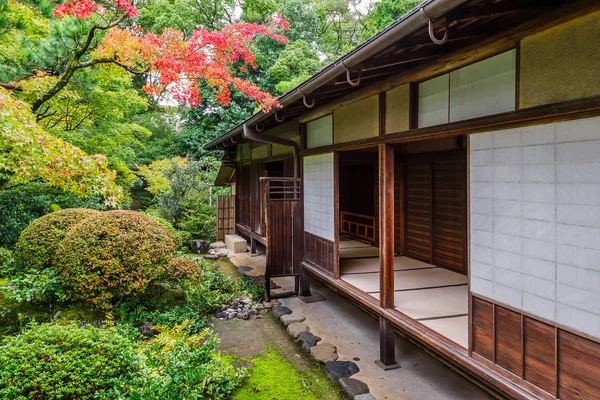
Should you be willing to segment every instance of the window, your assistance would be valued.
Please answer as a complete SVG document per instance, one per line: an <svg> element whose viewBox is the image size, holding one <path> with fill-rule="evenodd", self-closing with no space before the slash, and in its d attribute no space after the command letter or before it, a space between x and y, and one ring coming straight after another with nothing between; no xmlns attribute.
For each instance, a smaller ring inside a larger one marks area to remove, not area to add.
<svg viewBox="0 0 600 400"><path fill-rule="evenodd" d="M307 148L312 148L321 147L333 144L332 134L333 130L332 114L309 122L308 121L306 130L307 138Z"/></svg>
<svg viewBox="0 0 600 400"><path fill-rule="evenodd" d="M464 120L516 110L516 51L512 50L419 84L418 109L418 124L419 128Z"/></svg>

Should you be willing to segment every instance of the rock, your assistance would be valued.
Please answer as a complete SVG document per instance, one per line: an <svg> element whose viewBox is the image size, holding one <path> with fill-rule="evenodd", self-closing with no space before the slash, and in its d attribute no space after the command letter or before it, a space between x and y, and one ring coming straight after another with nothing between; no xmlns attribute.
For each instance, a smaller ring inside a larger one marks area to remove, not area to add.
<svg viewBox="0 0 600 400"><path fill-rule="evenodd" d="M238 235L225 235L225 242L227 249L233 253L242 253L246 252L247 248L247 243L245 239Z"/></svg>
<svg viewBox="0 0 600 400"><path fill-rule="evenodd" d="M216 313L215 312L215 317L218 318L227 318L228 314L224 311L220 311Z"/></svg>
<svg viewBox="0 0 600 400"><path fill-rule="evenodd" d="M310 351L310 349L316 345L321 339L321 338L309 332L302 332L295 341L302 345L303 349L306 351Z"/></svg>
<svg viewBox="0 0 600 400"><path fill-rule="evenodd" d="M353 400L356 396L365 394L369 393L369 389L368 385L363 382L353 378L347 378L343 377L339 379L339 383L346 394Z"/></svg>
<svg viewBox="0 0 600 400"><path fill-rule="evenodd" d="M364 394L358 395L353 398L353 400L376 400L376 398L371 393L368 393Z"/></svg>
<svg viewBox="0 0 600 400"><path fill-rule="evenodd" d="M159 332L154 329L154 324L151 322L146 322L138 328L139 332L147 339L150 339L156 336Z"/></svg>
<svg viewBox="0 0 600 400"><path fill-rule="evenodd" d="M233 319L237 317L238 315L238 313L236 312L232 312L228 314L228 319Z"/></svg>
<svg viewBox="0 0 600 400"><path fill-rule="evenodd" d="M307 325L303 323L294 323L289 325L287 329L288 333L296 339L301 333L310 331L310 327Z"/></svg>
<svg viewBox="0 0 600 400"><path fill-rule="evenodd" d="M229 253L227 249L222 248L218 248L216 249L210 249L209 251L209 255L213 255L219 257L224 257L228 256Z"/></svg>
<svg viewBox="0 0 600 400"><path fill-rule="evenodd" d="M328 363L326 362L336 361L338 358L337 350L336 346L326 342L322 342L311 348L310 351L311 355L318 361L322 363Z"/></svg>
<svg viewBox="0 0 600 400"><path fill-rule="evenodd" d="M213 254L208 254L210 255L205 255L203 258L207 260L213 260L213 261L218 259L218 256Z"/></svg>
<svg viewBox="0 0 600 400"><path fill-rule="evenodd" d="M248 320L249 318L249 314L247 312L243 312L239 314L238 317L243 320Z"/></svg>
<svg viewBox="0 0 600 400"><path fill-rule="evenodd" d="M281 316L289 314L292 314L292 310L287 307L283 306L275 306L272 311L274 316L278 319L282 317Z"/></svg>
<svg viewBox="0 0 600 400"><path fill-rule="evenodd" d="M208 244L203 240L196 239L191 241L191 251L196 254L206 254L208 250Z"/></svg>
<svg viewBox="0 0 600 400"><path fill-rule="evenodd" d="M257 315L258 314L258 310L253 308L249 310L248 309L248 314L251 316Z"/></svg>
<svg viewBox="0 0 600 400"><path fill-rule="evenodd" d="M287 326L293 323L301 322L305 321L306 318L304 316L297 314L285 314L280 317L280 320Z"/></svg>
<svg viewBox="0 0 600 400"><path fill-rule="evenodd" d="M332 361L326 363L325 370L329 378L334 381L338 381L340 378L349 377L359 372L360 370L358 366L354 362L346 361Z"/></svg>
<svg viewBox="0 0 600 400"><path fill-rule="evenodd" d="M263 301L263 306L265 309L269 309L273 308L273 306L272 302Z"/></svg>
<svg viewBox="0 0 600 400"><path fill-rule="evenodd" d="M210 244L209 247L211 249L222 249L226 248L226 246L224 242L222 241L218 241Z"/></svg>
<svg viewBox="0 0 600 400"><path fill-rule="evenodd" d="M245 273L253 270L253 268L248 266L238 266L238 272L242 273L243 274Z"/></svg>

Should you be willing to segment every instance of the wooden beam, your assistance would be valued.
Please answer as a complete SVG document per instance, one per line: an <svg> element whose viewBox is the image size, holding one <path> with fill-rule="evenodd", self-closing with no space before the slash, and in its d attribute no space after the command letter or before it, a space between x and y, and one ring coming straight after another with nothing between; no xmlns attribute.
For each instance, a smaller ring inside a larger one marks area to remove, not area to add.
<svg viewBox="0 0 600 400"><path fill-rule="evenodd" d="M379 225L380 279L380 304L382 308L394 308L394 148L388 144L379 144Z"/></svg>

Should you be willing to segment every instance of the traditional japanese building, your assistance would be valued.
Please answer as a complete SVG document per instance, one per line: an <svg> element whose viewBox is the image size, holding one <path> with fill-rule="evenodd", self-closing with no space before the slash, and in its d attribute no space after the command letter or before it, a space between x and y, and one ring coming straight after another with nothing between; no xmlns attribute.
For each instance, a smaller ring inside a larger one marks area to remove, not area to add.
<svg viewBox="0 0 600 400"><path fill-rule="evenodd" d="M301 294L308 295L310 278L321 280L380 318L380 365L385 368L395 364L393 329L401 330L442 360L510 398L600 399L600 2L585 0L429 0L280 98L282 108L271 114L258 113L206 146L210 150L225 150L226 158L217 183L233 184L236 201L236 231L253 243L265 245L270 276L296 275Z"/></svg>

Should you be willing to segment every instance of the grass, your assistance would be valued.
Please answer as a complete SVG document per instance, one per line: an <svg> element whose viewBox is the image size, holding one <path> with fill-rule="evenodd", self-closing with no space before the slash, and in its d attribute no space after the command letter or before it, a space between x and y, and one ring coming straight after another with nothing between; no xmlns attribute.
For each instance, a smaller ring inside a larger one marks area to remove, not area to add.
<svg viewBox="0 0 600 400"><path fill-rule="evenodd" d="M335 383L329 380L321 370L309 371L302 373L298 372L291 363L287 361L279 351L273 347L269 347L265 353L252 359L253 368L249 370L250 376L244 384L234 395L234 399L239 400L339 400L346 398Z"/></svg>

